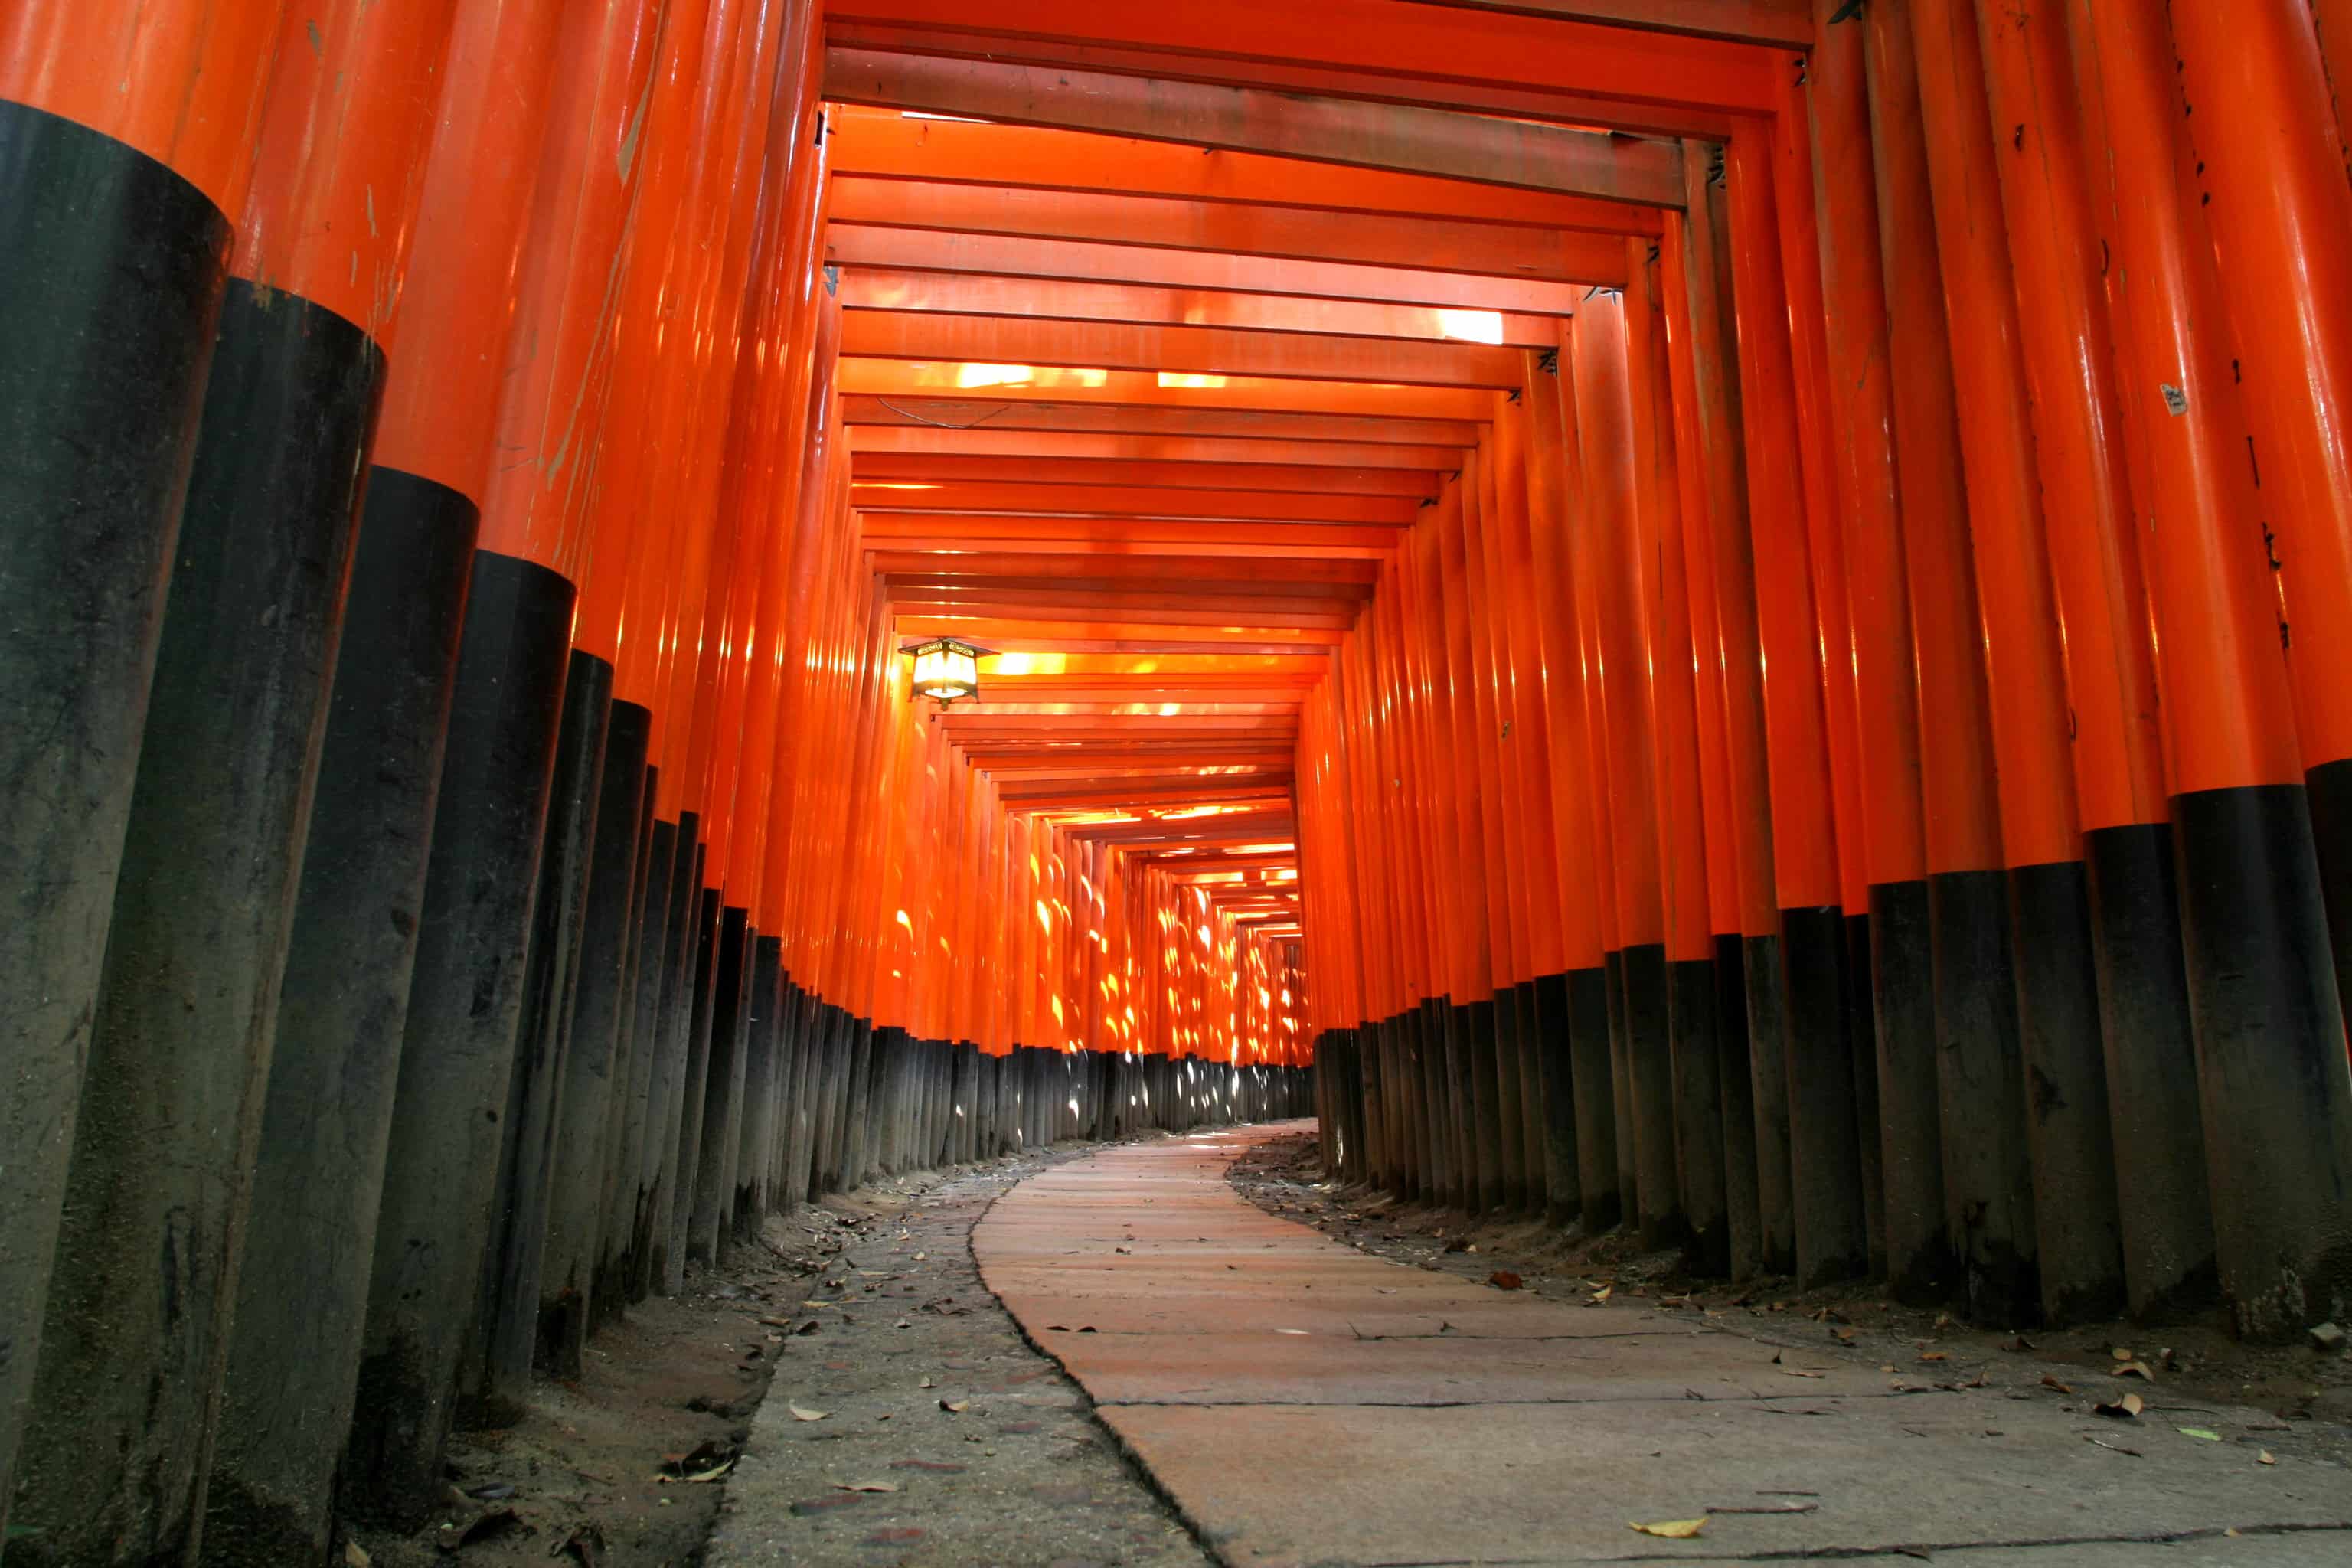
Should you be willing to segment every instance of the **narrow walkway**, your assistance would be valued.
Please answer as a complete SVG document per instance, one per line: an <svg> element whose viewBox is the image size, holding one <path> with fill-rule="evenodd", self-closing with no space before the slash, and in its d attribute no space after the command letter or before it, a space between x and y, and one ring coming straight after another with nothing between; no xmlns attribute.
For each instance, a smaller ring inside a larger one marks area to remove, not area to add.
<svg viewBox="0 0 2352 1568"><path fill-rule="evenodd" d="M1294 1123L1109 1149L1029 1179L1000 1199L973 1234L982 1275L1031 1336L1087 1388L1104 1419L1224 1561L1234 1564L1390 1565L1832 1558L1895 1562L1965 1549L1969 1563L2285 1565L2352 1561L2352 1475L2288 1459L2266 1466L2246 1427L2270 1419L2252 1410L2166 1410L2157 1389L2134 1420L2094 1415L2092 1400L2000 1366L1964 1371L1965 1386L1937 1366L1885 1370L1878 1355L1798 1339L1778 1343L1635 1304L1570 1307L1373 1258L1251 1205L1223 1178L1236 1154ZM1706 1519L1696 1539L1657 1538L1628 1526Z"/></svg>

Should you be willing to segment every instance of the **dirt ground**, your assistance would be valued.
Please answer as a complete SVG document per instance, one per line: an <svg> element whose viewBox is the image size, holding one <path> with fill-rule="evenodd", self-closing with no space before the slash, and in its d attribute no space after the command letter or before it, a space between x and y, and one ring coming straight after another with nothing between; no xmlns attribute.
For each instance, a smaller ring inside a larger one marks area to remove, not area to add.
<svg viewBox="0 0 2352 1568"><path fill-rule="evenodd" d="M459 1434L451 1451L447 1509L435 1527L407 1539L358 1538L346 1568L518 1568L558 1563L590 1568L698 1568L702 1565L1032 1563L1076 1568L1129 1563L1187 1568L1209 1561L1093 1419L1083 1393L1031 1346L978 1279L969 1234L994 1195L1060 1155L1048 1152L959 1172L891 1181L770 1218L761 1246L740 1246L721 1268L691 1270L679 1298L650 1300L590 1342L586 1373L575 1384L537 1379L524 1419L509 1429ZM792 1405L822 1418L795 1420Z"/></svg>
<svg viewBox="0 0 2352 1568"><path fill-rule="evenodd" d="M1230 1178L1244 1194L1270 1212L1311 1226L1374 1256L1486 1280L1500 1270L1539 1296L1591 1299L1597 1293L1651 1299L1774 1342L1801 1346L1824 1339L1880 1355L1884 1369L1897 1384L1965 1385L1990 1363L2042 1366L2043 1384L2094 1406L2137 1392L2151 1418L2194 1425L2205 1400L2271 1412L2258 1439L2273 1452L2352 1467L2352 1353L2242 1344L2230 1335L2219 1310L2198 1321L2159 1326L2116 1322L2052 1331L1979 1329L1942 1313L1890 1303L1867 1284L1798 1292L1788 1279L1761 1279L1739 1286L1685 1277L1676 1252L1644 1253L1630 1234L1581 1237L1524 1219L1467 1223L1462 1213L1399 1203L1388 1194L1326 1182L1313 1133L1275 1140L1236 1163Z"/></svg>

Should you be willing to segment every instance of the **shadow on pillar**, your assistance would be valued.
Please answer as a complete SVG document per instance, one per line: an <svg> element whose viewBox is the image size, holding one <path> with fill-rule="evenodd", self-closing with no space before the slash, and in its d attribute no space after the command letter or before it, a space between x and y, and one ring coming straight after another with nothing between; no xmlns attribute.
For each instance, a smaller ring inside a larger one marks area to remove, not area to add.
<svg viewBox="0 0 2352 1568"><path fill-rule="evenodd" d="M693 1205L687 1234L687 1259L708 1266L719 1262L728 1236L727 1218L740 1127L752 985L754 936L745 909L730 907L723 910L704 1087L691 1184L682 1181L680 1192L693 1194Z"/></svg>
<svg viewBox="0 0 2352 1568"><path fill-rule="evenodd" d="M674 1189L676 1148L682 1120L685 1073L704 931L700 887L703 855L697 813L680 815L665 921L662 968L656 989L655 1043L649 1068L645 1141L637 1179L639 1197L634 1211L629 1300L640 1301L661 1289L667 1270L671 1199Z"/></svg>
<svg viewBox="0 0 2352 1568"><path fill-rule="evenodd" d="M573 984L542 1255L536 1291L533 1359L561 1377L578 1377L589 1324L608 1177L619 1156L613 1115L627 1075L626 1030L634 1011L628 990L633 944L638 924L650 710L636 703L611 701L588 849L585 896Z"/></svg>
<svg viewBox="0 0 2352 1568"><path fill-rule="evenodd" d="M478 1311L461 1371L457 1420L467 1426L503 1426L519 1419L528 1393L556 1152L562 1136L562 1113L600 784L610 724L613 667L602 658L574 649L569 658L526 957L522 1007L513 1049L489 1237L482 1260Z"/></svg>
<svg viewBox="0 0 2352 1568"><path fill-rule="evenodd" d="M781 938L763 934L754 941L751 1013L744 1078L742 1132L735 1169L732 1223L735 1240L756 1242L772 1202L772 1170L778 1117L780 1053L783 1042L781 981Z"/></svg>
<svg viewBox="0 0 2352 1568"><path fill-rule="evenodd" d="M677 844L677 825L651 819L658 784L658 769L647 768L642 791L647 824L638 881L636 930L632 938L627 1016L621 1024L626 1064L616 1063L614 1079L614 1106L596 1270L591 1298L591 1327L618 1320L631 1298L645 1193L643 1180L655 1059L658 1053L656 1020L670 926L669 900Z"/></svg>

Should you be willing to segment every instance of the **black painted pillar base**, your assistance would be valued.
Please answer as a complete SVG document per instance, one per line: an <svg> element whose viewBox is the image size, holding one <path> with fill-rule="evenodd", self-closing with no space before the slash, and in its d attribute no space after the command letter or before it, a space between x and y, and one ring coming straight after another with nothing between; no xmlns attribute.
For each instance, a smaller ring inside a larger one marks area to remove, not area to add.
<svg viewBox="0 0 2352 1568"><path fill-rule="evenodd" d="M1929 885L1925 879L1873 885L1869 975L1875 1021L1877 1096L1876 1117L1882 1156L1885 1274L1892 1295L1907 1305L1928 1306L1948 1300L1958 1283L1946 1217Z"/></svg>
<svg viewBox="0 0 2352 1568"><path fill-rule="evenodd" d="M667 928L656 1008L654 1056L649 1068L646 1135L638 1180L641 1196L635 1214L629 1300L638 1301L663 1289L667 1276L676 1180L676 1152L682 1121L686 1064L701 965L704 931L700 883L706 847L700 842L698 814L681 812L664 921Z"/></svg>
<svg viewBox="0 0 2352 1568"><path fill-rule="evenodd" d="M2192 793L2173 801L2188 985L2198 1050L2221 1280L2240 1336L2260 1342L2288 1341L2321 1321L2344 1321L2352 1310L2352 1076L2347 1075L2343 1007L2329 971L2322 875L2303 791L2273 786Z"/></svg>
<svg viewBox="0 0 2352 1568"><path fill-rule="evenodd" d="M1725 1199L1728 1271L1733 1280L1746 1280L1763 1271L1763 1231L1759 1205L1755 1081L1749 1030L1745 939L1736 932L1719 932L1714 937L1717 1036L1724 1153Z"/></svg>
<svg viewBox="0 0 2352 1568"><path fill-rule="evenodd" d="M1510 1213L1523 1212L1527 1205L1527 1151L1524 1143L1517 1014L1512 988L1501 987L1481 1005L1490 1010L1493 1020L1494 1121L1498 1180L1493 1197L1496 1207Z"/></svg>
<svg viewBox="0 0 2352 1568"><path fill-rule="evenodd" d="M1665 952L1662 943L1633 945L1613 955L1622 1000L1626 1063L1630 1076L1640 1235L1645 1248L1661 1249L1683 1245L1689 1232L1682 1194L1676 1141L1675 1057Z"/></svg>
<svg viewBox="0 0 2352 1568"><path fill-rule="evenodd" d="M778 1074L782 1039L780 937L761 934L754 941L741 1128L732 1198L731 1231L737 1241L756 1241L772 1205L771 1173L779 1108Z"/></svg>
<svg viewBox="0 0 2352 1568"><path fill-rule="evenodd" d="M1768 1274L1795 1274L1798 1261L1792 1142L1787 1050L1789 1001L1782 934L1746 935L1742 941L1759 1233L1759 1271Z"/></svg>
<svg viewBox="0 0 2352 1568"><path fill-rule="evenodd" d="M1581 1188L1578 1160L1575 1087L1573 1078L1568 974L1541 975L1534 984L1535 1020L1543 1116L1547 1222L1561 1228L1580 1219Z"/></svg>
<svg viewBox="0 0 2352 1568"><path fill-rule="evenodd" d="M593 1296L592 1318L597 1323L617 1321L627 1303L643 1298L641 1280L652 1187L646 1173L647 1145L656 1130L654 1081L660 1054L661 1000L676 924L673 891L680 839L678 825L656 820L651 824L639 900L639 927L635 942L630 1017L625 1026L630 1045L627 1079L614 1088L624 1097L603 1233L602 1263ZM645 791L649 810L657 793L658 769L648 769Z"/></svg>
<svg viewBox="0 0 2352 1568"><path fill-rule="evenodd" d="M1621 1221L1638 1224L1641 1200L1640 1136L1630 1034L1631 1021L1622 952L1605 952L1602 967L1607 996L1611 1093L1610 1100L1615 1127L1613 1147L1616 1163L1616 1189L1620 1195Z"/></svg>
<svg viewBox="0 0 2352 1568"><path fill-rule="evenodd" d="M2009 877L2032 1176L2044 1320L2056 1324L2094 1321L2116 1314L2125 1299L2114 1146L2105 1079L2099 1001L2089 919L2087 872L2081 861L2011 868Z"/></svg>
<svg viewBox="0 0 2352 1568"><path fill-rule="evenodd" d="M83 1077L178 531L226 278L231 223L203 194L164 164L100 133L18 103L0 108L0 1147L7 1150L9 1197L0 1205L0 1525L9 1521L19 1434L27 1415Z"/></svg>
<svg viewBox="0 0 2352 1568"><path fill-rule="evenodd" d="M523 1006L515 1041L490 1237L482 1262L480 1308L472 1347L462 1367L458 1421L467 1426L504 1426L520 1418L527 1396L539 1322L540 1289L572 1041L572 1003L578 973L604 754L610 726L613 667L602 658L576 650L570 655L525 969Z"/></svg>
<svg viewBox="0 0 2352 1568"><path fill-rule="evenodd" d="M1797 1282L1805 1289L1867 1275L1869 1259L1852 1043L1849 1038L1844 919L1840 909L1782 909L1781 952L1785 979L1784 1047L1790 1116L1791 1189L1797 1243Z"/></svg>
<svg viewBox="0 0 2352 1568"><path fill-rule="evenodd" d="M2204 1144L2195 1045L2183 959L2172 828L2158 824L2095 830L2084 836L2091 923L2097 968L2126 1304L2134 1317L2145 1320L2209 1305L2217 1293L2210 1193L2203 1160L2192 1154Z"/></svg>
<svg viewBox="0 0 2352 1568"><path fill-rule="evenodd" d="M1843 982L1847 1040L1849 1046L1869 1278L1883 1280L1886 1274L1885 1161L1878 1074L1871 920L1869 914L1848 912L1843 919Z"/></svg>
<svg viewBox="0 0 2352 1568"><path fill-rule="evenodd" d="M694 1163L695 1182L680 1188L694 1196L686 1247L688 1260L707 1265L719 1263L730 1231L728 1220L740 1134L754 966L754 934L745 908L729 906L722 913L719 963L700 1119L700 1134Z"/></svg>
<svg viewBox="0 0 2352 1568"><path fill-rule="evenodd" d="M278 1007L383 366L382 355L361 328L304 300L232 279L227 288L181 526L109 932L14 1513L59 1561L128 1562L192 1551L201 1537L199 1501L209 1463Z"/></svg>
<svg viewBox="0 0 2352 1568"><path fill-rule="evenodd" d="M206 1563L324 1561L332 1540L334 1477L348 1426L367 1315L371 1268L477 519L474 504L453 490L410 474L378 468L372 472L355 557L278 1011L207 1502Z"/></svg>
<svg viewBox="0 0 2352 1568"><path fill-rule="evenodd" d="M2339 998L2352 998L2352 757L2326 763L2306 772L2305 796L2322 901L2327 925Z"/></svg>
<svg viewBox="0 0 2352 1568"><path fill-rule="evenodd" d="M1624 1213L1621 1180L1608 976L1603 967L1571 970L1565 978L1581 1216L1587 1234L1597 1234L1618 1226Z"/></svg>
<svg viewBox="0 0 2352 1568"><path fill-rule="evenodd" d="M667 1156L667 1193L658 1215L656 1291L667 1297L682 1291L696 1194L715 1019L720 990L721 958L727 918L719 891L698 884L694 895L697 934L693 946L695 957L675 1117Z"/></svg>
<svg viewBox="0 0 2352 1568"><path fill-rule="evenodd" d="M562 703L573 589L561 575L515 557L484 552L475 556L460 649L377 1229L365 1344L343 1477L345 1508L359 1519L405 1531L422 1526L444 1497L441 1460L460 1354L476 1300L503 1132L551 769Z"/></svg>
<svg viewBox="0 0 2352 1568"><path fill-rule="evenodd" d="M632 944L640 916L643 808L652 713L641 705L612 700L595 790L593 826L585 842L583 910L569 1002L544 1240L536 1290L533 1360L561 1377L578 1377L589 1323L609 1169L619 1158L612 1119L617 1096L626 1093L626 1025L634 1009L627 991Z"/></svg>
<svg viewBox="0 0 2352 1568"><path fill-rule="evenodd" d="M2024 1076L2005 876L1998 870L1937 873L1929 879L1941 1136L1947 1226L1958 1262L1963 1307L1970 1320L1988 1326L2021 1326L2040 1321L2041 1301L2032 1170L2027 1141Z"/></svg>
<svg viewBox="0 0 2352 1568"><path fill-rule="evenodd" d="M1727 1277L1730 1265L1730 1233L1727 1209L1722 1077L1717 1014L1717 982L1713 959L1668 961L1664 976L1667 1020L1672 1040L1676 1151L1685 1236L1685 1267L1698 1276Z"/></svg>
<svg viewBox="0 0 2352 1568"><path fill-rule="evenodd" d="M1548 1156L1549 1114L1544 1097L1543 1047L1535 979L1528 979L1513 986L1507 1002L1516 1016L1518 1049L1521 1131L1527 1184L1525 1206L1530 1215L1542 1215L1549 1211L1550 1163Z"/></svg>

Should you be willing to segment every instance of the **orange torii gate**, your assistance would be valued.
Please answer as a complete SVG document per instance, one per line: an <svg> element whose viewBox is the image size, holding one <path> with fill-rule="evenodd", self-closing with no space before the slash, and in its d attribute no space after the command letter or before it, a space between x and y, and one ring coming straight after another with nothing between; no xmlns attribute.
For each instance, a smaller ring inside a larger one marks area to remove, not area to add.
<svg viewBox="0 0 2352 1568"><path fill-rule="evenodd" d="M2336 110L2352 18L2342 0L1197 0L1155 7L1074 0L16 1L0 20L0 768L8 782L0 1133L22 1171L0 1232L0 1510L78 1562L205 1555L204 1522L292 1562L324 1552L336 1473L362 1513L408 1524L434 1504L449 1425L497 1417L537 1363L575 1368L589 1332L814 1194L1020 1146L1314 1110L1335 1173L1424 1200L1636 1229L1706 1272L1864 1278L2003 1323L2163 1313L2221 1299L2262 1338L2352 1309L2352 1100L2342 1005L2352 961L2352 204ZM947 637L982 647L976 701L917 697L904 645Z"/></svg>

